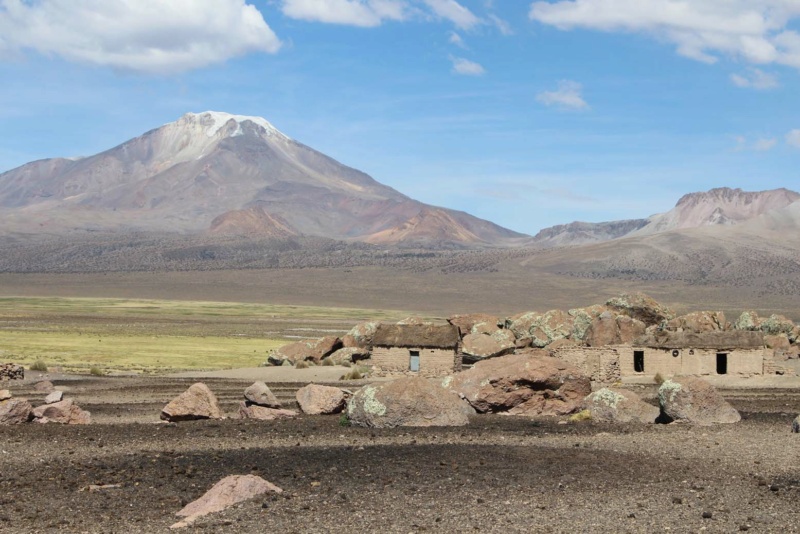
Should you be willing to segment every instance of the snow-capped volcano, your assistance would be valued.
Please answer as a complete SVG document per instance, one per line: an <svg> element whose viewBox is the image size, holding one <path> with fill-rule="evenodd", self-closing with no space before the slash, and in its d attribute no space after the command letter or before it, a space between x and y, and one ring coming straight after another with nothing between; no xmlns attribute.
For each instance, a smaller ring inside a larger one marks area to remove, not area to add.
<svg viewBox="0 0 800 534"><path fill-rule="evenodd" d="M288 137L263 118L208 111L184 116L102 153L77 160L57 158L33 162L0 175L0 208L7 224L4 231L61 233L76 230L208 231L213 226L214 232L274 235L310 235L344 239L369 240L371 235L388 231L400 241L414 241L407 233L391 233L426 210L437 210L448 215L440 218L465 227L463 232L450 229L444 236L470 235L470 242L496 243L521 235L461 212L427 206Z"/></svg>

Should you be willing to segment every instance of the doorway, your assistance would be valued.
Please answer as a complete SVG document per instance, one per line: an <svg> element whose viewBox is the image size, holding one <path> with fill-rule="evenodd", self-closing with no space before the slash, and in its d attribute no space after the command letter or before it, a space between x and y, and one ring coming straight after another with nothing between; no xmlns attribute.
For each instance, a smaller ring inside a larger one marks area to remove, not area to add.
<svg viewBox="0 0 800 534"><path fill-rule="evenodd" d="M728 353L716 353L716 368L717 374L722 375L727 374L728 366Z"/></svg>
<svg viewBox="0 0 800 534"><path fill-rule="evenodd" d="M420 369L420 351L409 351L410 357L409 369L413 372L418 372Z"/></svg>
<svg viewBox="0 0 800 534"><path fill-rule="evenodd" d="M644 373L644 351L634 351L634 371L638 373Z"/></svg>

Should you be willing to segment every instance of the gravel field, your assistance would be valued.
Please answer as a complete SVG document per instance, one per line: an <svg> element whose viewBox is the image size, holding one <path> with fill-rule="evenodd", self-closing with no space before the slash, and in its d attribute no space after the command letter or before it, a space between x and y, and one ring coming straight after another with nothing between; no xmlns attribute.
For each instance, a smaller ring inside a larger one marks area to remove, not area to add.
<svg viewBox="0 0 800 534"><path fill-rule="evenodd" d="M92 426L30 425L0 427L0 531L12 533L49 532L165 532L177 519L175 512L230 474L257 474L284 489L283 495L262 497L200 519L186 531L225 532L618 532L795 532L800 531L800 436L789 433L792 420L800 411L800 396L794 391L771 389L722 391L745 416L741 424L704 427L681 425L614 426L590 422L564 424L553 418L532 419L501 416L475 416L467 427L375 430L339 426L339 416L304 416L294 420L270 422L227 420L157 424L160 408L193 381L186 378L65 378L53 382L95 417ZM218 394L224 412L232 414L248 380L210 379L205 382ZM15 396L27 397L35 404L44 398L27 383L10 387ZM298 384L272 384L280 399L289 403ZM92 485L117 484L119 488L89 491ZM638 392L647 398L656 390L640 387Z"/></svg>

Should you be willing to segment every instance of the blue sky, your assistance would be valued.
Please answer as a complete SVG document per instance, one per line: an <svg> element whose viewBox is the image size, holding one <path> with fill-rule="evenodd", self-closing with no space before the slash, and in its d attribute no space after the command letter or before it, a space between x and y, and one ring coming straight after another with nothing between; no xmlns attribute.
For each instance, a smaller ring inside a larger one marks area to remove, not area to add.
<svg viewBox="0 0 800 534"><path fill-rule="evenodd" d="M0 0L0 172L42 157L92 155L192 111L214 110L265 117L284 133L419 200L469 212L525 233L572 220L599 221L641 217L670 209L683 193L725 186L754 190L784 187L800 190L800 1L796 0L346 0L13 0Z"/></svg>

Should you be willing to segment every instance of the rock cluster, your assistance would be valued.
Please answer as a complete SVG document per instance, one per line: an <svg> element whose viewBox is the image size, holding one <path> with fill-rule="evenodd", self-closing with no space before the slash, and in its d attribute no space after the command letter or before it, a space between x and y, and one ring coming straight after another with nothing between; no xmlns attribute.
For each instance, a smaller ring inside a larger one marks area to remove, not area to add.
<svg viewBox="0 0 800 534"><path fill-rule="evenodd" d="M281 403L264 382L256 382L244 390L245 401L240 401L238 415L242 419L252 419L265 421L269 421L277 419L284 419L296 417L299 414L293 410L283 409Z"/></svg>
<svg viewBox="0 0 800 534"><path fill-rule="evenodd" d="M92 421L90 412L83 410L70 399L63 399L63 393L57 390L50 393L45 400L45 404L35 408L25 399L14 398L8 390L1 390L0 395L0 425L19 424L30 422L44 423L79 424L88 424Z"/></svg>
<svg viewBox="0 0 800 534"><path fill-rule="evenodd" d="M11 363L0 364L0 381L5 380L24 380L24 370L23 366Z"/></svg>

